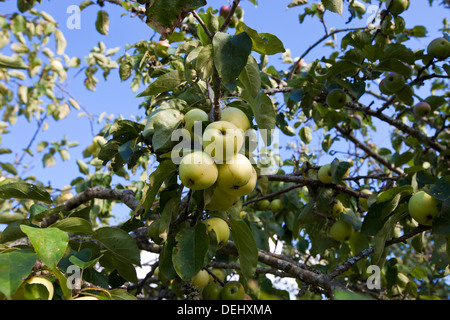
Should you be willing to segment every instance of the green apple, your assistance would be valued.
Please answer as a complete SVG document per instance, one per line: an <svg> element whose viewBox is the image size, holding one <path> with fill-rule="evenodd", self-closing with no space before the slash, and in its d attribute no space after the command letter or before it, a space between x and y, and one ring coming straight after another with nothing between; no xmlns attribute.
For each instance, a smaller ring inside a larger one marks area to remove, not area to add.
<svg viewBox="0 0 450 320"><path fill-rule="evenodd" d="M160 225L160 220L156 220L152 221L148 228L148 235L151 240L155 243L159 245L163 243L165 239L161 238L160 235L159 227Z"/></svg>
<svg viewBox="0 0 450 320"><path fill-rule="evenodd" d="M270 210L275 213L281 211L283 208L283 204L281 200L282 199L275 199L271 201L270 206Z"/></svg>
<svg viewBox="0 0 450 320"><path fill-rule="evenodd" d="M429 115L431 111L431 107L430 104L424 101L420 102L418 102L413 108L413 112L416 116L421 117L425 117Z"/></svg>
<svg viewBox="0 0 450 320"><path fill-rule="evenodd" d="M402 89L395 93L396 97L401 101L407 105L413 105L414 101L414 89L412 86L406 85L402 88Z"/></svg>
<svg viewBox="0 0 450 320"><path fill-rule="evenodd" d="M241 197L235 196L233 196L227 193L219 187L215 186L209 201L204 201L208 203L206 203L204 209L210 211L226 211L236 204L240 198Z"/></svg>
<svg viewBox="0 0 450 320"><path fill-rule="evenodd" d="M434 39L430 42L427 48L427 53L433 57L441 60L446 58L450 56L450 41L443 37L442 37Z"/></svg>
<svg viewBox="0 0 450 320"><path fill-rule="evenodd" d="M221 290L222 292L222 287L219 285L215 283L208 283L202 290L202 299L205 300L220 300Z"/></svg>
<svg viewBox="0 0 450 320"><path fill-rule="evenodd" d="M237 127L241 129L245 132L250 128L250 124L249 120L247 116L244 112L237 108L233 107L225 107L221 112L221 120L231 122Z"/></svg>
<svg viewBox="0 0 450 320"><path fill-rule="evenodd" d="M353 228L349 222L342 220L338 220L340 221L335 222L330 229L330 234L333 239L340 242L349 240L351 236L353 233Z"/></svg>
<svg viewBox="0 0 450 320"><path fill-rule="evenodd" d="M224 220L218 217L213 217L206 220L205 221L206 224L209 232L214 231L218 243L218 247L221 248L226 244L229 239L230 235L230 230L227 222Z"/></svg>
<svg viewBox="0 0 450 320"><path fill-rule="evenodd" d="M199 288L197 289L203 289L209 282L209 274L206 270L202 269L191 279L192 284L193 284Z"/></svg>
<svg viewBox="0 0 450 320"><path fill-rule="evenodd" d="M244 300L245 295L245 291L244 288L240 282L236 281L231 281L226 283L222 289L221 294L221 300Z"/></svg>
<svg viewBox="0 0 450 320"><path fill-rule="evenodd" d="M434 218L439 215L440 211L438 207L439 201L435 198L431 196L423 191L419 191L413 195L410 199L408 203L408 208L410 215L414 220L423 225L427 226L431 226Z"/></svg>
<svg viewBox="0 0 450 320"><path fill-rule="evenodd" d="M322 166L321 166L318 172L318 178L321 182L326 183L332 183L332 179L331 164L326 164Z"/></svg>
<svg viewBox="0 0 450 320"><path fill-rule="evenodd" d="M368 205L367 200L369 199L361 197L359 198L359 202L361 206L361 208L365 211L369 210L368 209ZM371 195L373 193L368 189L364 189L359 192Z"/></svg>
<svg viewBox="0 0 450 320"><path fill-rule="evenodd" d="M244 142L244 138L241 130L232 123L230 122L221 120L210 123L205 129L202 138L203 149L214 158L217 163L223 163L234 156L241 148Z"/></svg>
<svg viewBox="0 0 450 320"><path fill-rule="evenodd" d="M337 200L333 206L333 212L332 210L333 216L337 216L341 213L344 212L345 208L341 201L339 200Z"/></svg>
<svg viewBox="0 0 450 320"><path fill-rule="evenodd" d="M385 77L384 87L391 92L396 93L403 89L405 85L405 79L402 75L392 72Z"/></svg>
<svg viewBox="0 0 450 320"><path fill-rule="evenodd" d="M410 4L410 0L387 0L386 2L386 6L392 14L397 15L402 13L406 10L407 10Z"/></svg>
<svg viewBox="0 0 450 320"><path fill-rule="evenodd" d="M386 78L385 78L381 80L379 84L379 89L381 93L387 95L391 95L395 93L391 91L386 88Z"/></svg>
<svg viewBox="0 0 450 320"><path fill-rule="evenodd" d="M228 192L230 190L237 190L241 187L245 186L249 182L253 175L254 169L249 159L245 155L238 153L228 160L223 164L218 164L218 170L217 185L222 189Z"/></svg>
<svg viewBox="0 0 450 320"><path fill-rule="evenodd" d="M5 211L7 212L1 213L0 214L0 224L7 224L16 221L18 221L26 219L26 216L17 212Z"/></svg>
<svg viewBox="0 0 450 320"><path fill-rule="evenodd" d="M213 268L211 271L215 276L223 282L225 281L226 275L225 271L223 269L217 268ZM216 280L210 273L210 283L212 283L216 282Z"/></svg>
<svg viewBox="0 0 450 320"><path fill-rule="evenodd" d="M193 190L201 190L206 189L213 185L216 181L218 177L218 169L214 161L209 154L202 151L195 151L183 157L180 163L179 168L179 175L180 179L184 186Z"/></svg>
<svg viewBox="0 0 450 320"><path fill-rule="evenodd" d="M261 200L257 202L257 205L258 209L263 210L263 211L268 209L270 206L270 200L266 199L262 200Z"/></svg>
<svg viewBox="0 0 450 320"><path fill-rule="evenodd" d="M347 96L345 92L343 90L339 89L334 89L328 93L326 98L326 102L328 106L334 109L340 109L345 106L345 105L347 101Z"/></svg>
<svg viewBox="0 0 450 320"><path fill-rule="evenodd" d="M226 193L235 197L239 197L244 196L249 194L255 189L257 182L257 175L256 171L252 165L252 173L250 179L247 183L242 186L232 185L232 187L230 188L222 188L218 181L219 188L225 191ZM220 175L220 168L224 165L220 165L219 168L219 177Z"/></svg>
<svg viewBox="0 0 450 320"><path fill-rule="evenodd" d="M196 126L195 125L196 122L208 121L209 118L207 113L201 109L195 108L190 110L184 115L185 123L184 128L190 132L191 134L195 134L199 136L202 136L201 125L200 127ZM199 132L195 132L196 128L198 128Z"/></svg>

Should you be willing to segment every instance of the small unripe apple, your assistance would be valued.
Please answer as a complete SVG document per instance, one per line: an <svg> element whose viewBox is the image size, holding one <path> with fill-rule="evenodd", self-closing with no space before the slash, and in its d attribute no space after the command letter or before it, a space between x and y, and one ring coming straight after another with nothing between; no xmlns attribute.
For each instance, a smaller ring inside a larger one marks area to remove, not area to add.
<svg viewBox="0 0 450 320"><path fill-rule="evenodd" d="M344 212L345 208L341 201L337 200L335 204L333 206L333 214L334 216L338 216L340 213Z"/></svg>
<svg viewBox="0 0 450 320"><path fill-rule="evenodd" d="M361 197L360 199L359 197L359 202L361 206L361 208L365 211L369 210L368 209L368 204L367 200L369 199L365 198ZM362 193L369 194L369 195L373 193L368 189L364 189L360 191Z"/></svg>
<svg viewBox="0 0 450 320"><path fill-rule="evenodd" d="M245 296L245 292L244 288L240 282L236 281L231 281L226 283L222 289L221 294L221 300L243 300Z"/></svg>
<svg viewBox="0 0 450 320"><path fill-rule="evenodd" d="M228 16L231 10L231 7L228 5L223 5L220 9L220 14L219 12L220 16L221 16L225 18Z"/></svg>
<svg viewBox="0 0 450 320"><path fill-rule="evenodd" d="M321 182L326 183L332 183L332 179L331 164L326 164L321 167L320 168L318 172L318 178Z"/></svg>
<svg viewBox="0 0 450 320"><path fill-rule="evenodd" d="M393 14L397 15L402 13L406 10L407 10L410 4L410 0L387 0L386 3L386 8L389 8L389 11Z"/></svg>
<svg viewBox="0 0 450 320"><path fill-rule="evenodd" d="M225 282L226 275L225 271L223 269L217 268L213 268L211 271L215 276L223 282L224 280ZM211 274L210 277L210 283L216 282L216 280Z"/></svg>
<svg viewBox="0 0 450 320"><path fill-rule="evenodd" d="M222 288L221 286L215 283L208 283L202 290L202 299L205 300L220 300L220 299Z"/></svg>
<svg viewBox="0 0 450 320"><path fill-rule="evenodd" d="M252 176L256 178L256 172L252 165L250 161L245 155L238 153L231 159L226 161L226 163L218 165L218 171L217 184L220 188L233 195L234 195L233 191L235 191L236 195L241 195L238 188L245 186L250 180ZM252 183L253 188L250 189L253 190L254 186ZM256 185L256 179L254 182Z"/></svg>
<svg viewBox="0 0 450 320"><path fill-rule="evenodd" d="M261 200L257 202L257 205L259 209L265 211L263 210L267 210L270 206L270 200L266 199L262 200Z"/></svg>
<svg viewBox="0 0 450 320"><path fill-rule="evenodd" d="M196 128L198 128L195 124L195 123L204 121L208 121L209 118L207 113L201 109L195 108L190 110L184 115L185 123L184 128L190 132L192 134L196 134L200 136L202 135L202 132L194 132Z"/></svg>
<svg viewBox="0 0 450 320"><path fill-rule="evenodd" d="M216 165L213 159L206 153L202 151L195 151L183 157L180 163L179 168L179 176L181 181L184 186L193 190L201 190L206 189L213 185L216 181L218 176L218 170Z"/></svg>
<svg viewBox="0 0 450 320"><path fill-rule="evenodd" d="M345 106L345 105L347 101L347 97L346 93L342 90L338 89L334 89L328 93L326 98L326 102L328 106L334 109L340 109Z"/></svg>
<svg viewBox="0 0 450 320"><path fill-rule="evenodd" d="M439 202L440 201L428 194L423 191L419 191L413 195L410 199L408 203L408 209L411 216L414 220L423 225L427 226L431 226L434 218L439 215L440 211L438 207Z"/></svg>
<svg viewBox="0 0 450 320"><path fill-rule="evenodd" d="M205 221L206 224L209 232L213 231L215 232L218 245L219 248L221 248L226 244L229 239L230 235L230 230L227 222L224 220L220 218L216 217L213 217L206 220Z"/></svg>
<svg viewBox="0 0 450 320"><path fill-rule="evenodd" d="M421 117L425 117L429 115L431 111L431 107L427 102L423 101L418 103L413 107L413 111L416 116Z"/></svg>
<svg viewBox="0 0 450 320"><path fill-rule="evenodd" d="M351 224L346 221L342 220L338 220L340 221L335 222L330 229L330 234L333 239L340 242L349 240L351 236L353 233L353 228Z"/></svg>
<svg viewBox="0 0 450 320"><path fill-rule="evenodd" d="M249 119L245 113L239 109L234 107L225 107L221 112L221 120L230 122L240 129L242 129L244 133L249 129L250 125Z"/></svg>
<svg viewBox="0 0 450 320"><path fill-rule="evenodd" d="M192 279L191 282L200 289L203 289L209 282L209 273L205 270L201 269Z"/></svg>
<svg viewBox="0 0 450 320"><path fill-rule="evenodd" d="M271 201L270 206L270 210L275 213L281 211L283 208L283 204L281 200L282 199L275 199Z"/></svg>
<svg viewBox="0 0 450 320"><path fill-rule="evenodd" d="M405 80L403 76L399 74L392 72L387 75L385 79L384 86L388 91L395 93L400 91L400 90L404 88L405 84Z"/></svg>
<svg viewBox="0 0 450 320"><path fill-rule="evenodd" d="M222 120L210 123L204 130L202 138L202 143L204 150L214 158L217 163L223 163L234 156L242 147L244 139L242 130L232 123L227 121Z"/></svg>
<svg viewBox="0 0 450 320"><path fill-rule="evenodd" d="M434 39L430 42L427 48L427 53L433 57L439 59L444 59L450 56L450 41L443 37L442 37Z"/></svg>
<svg viewBox="0 0 450 320"><path fill-rule="evenodd" d="M391 95L395 93L387 89L385 83L386 85L386 80L385 78L381 80L379 84L379 89L381 93L387 95Z"/></svg>

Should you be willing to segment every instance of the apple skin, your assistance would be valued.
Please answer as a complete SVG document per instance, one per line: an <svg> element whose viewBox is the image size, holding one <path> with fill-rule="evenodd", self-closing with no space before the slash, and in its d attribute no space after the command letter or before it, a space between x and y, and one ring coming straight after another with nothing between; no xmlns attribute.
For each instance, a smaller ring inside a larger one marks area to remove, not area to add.
<svg viewBox="0 0 450 320"><path fill-rule="evenodd" d="M387 0L386 3L386 8L389 8L389 10L392 14L397 15L402 13L406 10L407 10L410 4L410 0Z"/></svg>
<svg viewBox="0 0 450 320"><path fill-rule="evenodd" d="M416 116L421 117L425 117L429 115L431 111L431 107L427 102L423 101L422 102L418 102L413 108L413 112Z"/></svg>
<svg viewBox="0 0 450 320"><path fill-rule="evenodd" d="M210 123L204 130L202 138L202 143L204 150L214 158L217 163L223 163L234 156L241 148L244 142L244 138L241 130L232 123L230 122L221 120Z"/></svg>
<svg viewBox="0 0 450 320"><path fill-rule="evenodd" d="M205 270L201 269L191 280L192 284L193 284L199 288L200 290L207 286L209 282L209 273Z"/></svg>
<svg viewBox="0 0 450 320"><path fill-rule="evenodd" d="M391 95L395 93L391 91L386 88L386 80L385 78L381 80L379 84L379 89L381 93L387 95Z"/></svg>
<svg viewBox="0 0 450 320"><path fill-rule="evenodd" d="M368 209L368 205L367 200L368 199L360 197L362 198L359 198L359 202L361 206L361 208L365 211L369 210ZM372 194L372 192L368 189L364 189L359 192L367 194Z"/></svg>
<svg viewBox="0 0 450 320"><path fill-rule="evenodd" d="M270 206L270 200L266 199L262 200L261 200L257 202L257 205L258 209L263 210L263 211L268 209Z"/></svg>
<svg viewBox="0 0 450 320"><path fill-rule="evenodd" d="M223 5L220 9L220 14L219 12L220 16L221 16L225 18L228 16L231 10L231 7L228 5Z"/></svg>
<svg viewBox="0 0 450 320"><path fill-rule="evenodd" d="M160 237L159 232L159 230L160 220L155 220L149 225L148 230L148 234L149 238L153 240L153 242L159 245L163 243L164 241L164 239Z"/></svg>
<svg viewBox="0 0 450 320"><path fill-rule="evenodd" d="M242 129L244 133L250 128L250 122L247 116L244 112L237 108L233 107L225 107L221 112L221 120L230 122L240 129Z"/></svg>
<svg viewBox="0 0 450 320"><path fill-rule="evenodd" d="M439 215L440 211L438 207L439 201L435 198L429 195L423 191L419 191L413 195L410 199L408 203L408 209L411 217L417 222L423 225L427 226L431 226L434 218Z"/></svg>
<svg viewBox="0 0 450 320"><path fill-rule="evenodd" d="M252 173L250 179L247 183L242 186L237 186L233 185L231 188L223 189L219 185L219 188L225 191L226 193L235 197L239 197L244 196L249 194L255 189L257 182L257 175L256 171L252 165ZM219 172L219 177L220 175L220 170Z"/></svg>
<svg viewBox="0 0 450 320"><path fill-rule="evenodd" d="M387 75L385 79L384 86L387 90L394 93L398 92L404 88L405 84L405 80L403 76L399 74L392 72Z"/></svg>
<svg viewBox="0 0 450 320"><path fill-rule="evenodd" d="M342 220L338 220L340 221L335 222L330 229L330 233L331 237L337 241L341 242L349 240L351 236L353 233L353 228L349 222Z"/></svg>
<svg viewBox="0 0 450 320"><path fill-rule="evenodd" d="M208 283L202 290L202 299L205 300L220 300L220 299L222 288L221 286L215 283Z"/></svg>
<svg viewBox="0 0 450 320"><path fill-rule="evenodd" d="M244 155L238 153L232 158L226 161L226 163L218 165L218 171L217 184L221 189L226 191L231 190L237 190L241 187L245 186L249 182L252 177L254 169L249 159Z"/></svg>
<svg viewBox="0 0 450 320"><path fill-rule="evenodd" d="M280 211L283 209L283 204L281 200L282 199L275 199L271 201L270 206L270 210L275 213L279 212Z"/></svg>
<svg viewBox="0 0 450 320"><path fill-rule="evenodd" d="M180 163L179 168L179 175L180 179L184 186L193 190L202 190L206 189L211 186L215 183L218 177L218 169L213 159L206 153L202 151L195 151L183 157Z"/></svg>
<svg viewBox="0 0 450 320"><path fill-rule="evenodd" d="M439 60L444 59L450 56L450 41L443 37L441 37L435 39L431 41L427 47L427 53L433 57L439 59Z"/></svg>
<svg viewBox="0 0 450 320"><path fill-rule="evenodd" d="M216 217L213 217L206 220L205 221L206 224L209 232L213 231L215 232L218 244L218 247L221 248L226 244L229 239L230 235L230 230L227 222L224 220L220 218Z"/></svg>
<svg viewBox="0 0 450 320"><path fill-rule="evenodd" d="M224 270L222 269L217 268L213 268L211 271L213 274L223 282L226 278L226 274ZM216 279L211 275L210 274L210 278L209 282L211 283L215 283L216 281Z"/></svg>
<svg viewBox="0 0 450 320"><path fill-rule="evenodd" d="M345 92L339 89L334 89L328 93L326 98L326 102L328 106L334 109L340 109L346 105L347 99Z"/></svg>
<svg viewBox="0 0 450 320"><path fill-rule="evenodd" d="M232 206L241 198L237 196L233 196L227 193L223 190L217 186L215 186L212 195L210 199L210 202L205 205L205 210L212 211L216 211L220 212L222 211L226 211L232 207Z"/></svg>
<svg viewBox="0 0 450 320"><path fill-rule="evenodd" d="M221 300L244 300L245 295L245 291L244 288L240 282L236 281L231 281L226 283L222 289L221 294Z"/></svg>
<svg viewBox="0 0 450 320"><path fill-rule="evenodd" d="M332 183L332 179L331 164L325 164L319 169L318 174L318 179L323 183L328 183L326 184Z"/></svg>
<svg viewBox="0 0 450 320"><path fill-rule="evenodd" d="M184 118L185 120L185 126L184 124L185 129L189 131L191 134L195 134L199 136L202 136L202 132L194 132L195 128L197 128L198 127L193 125L198 121L202 122L203 121L208 121L209 118L207 113L201 109L195 108L196 109L192 109L186 113Z"/></svg>
<svg viewBox="0 0 450 320"><path fill-rule="evenodd" d="M341 213L344 212L345 208L342 203L341 201L337 200L335 204L333 206L333 216L337 216Z"/></svg>

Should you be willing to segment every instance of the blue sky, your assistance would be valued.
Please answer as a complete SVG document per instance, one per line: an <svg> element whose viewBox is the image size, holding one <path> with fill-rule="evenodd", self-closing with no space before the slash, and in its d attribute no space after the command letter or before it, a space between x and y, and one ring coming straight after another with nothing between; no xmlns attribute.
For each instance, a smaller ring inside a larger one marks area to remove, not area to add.
<svg viewBox="0 0 450 320"><path fill-rule="evenodd" d="M125 44L132 44L143 39L149 39L154 35L154 31L139 20L123 14L124 10L117 5L106 4L105 8L109 13L111 22L108 36L102 36L95 29L96 14L99 9L98 5L92 5L81 12L81 29L67 29L66 22L72 14L66 10L70 5L78 5L81 1L68 0L62 1L44 0L36 8L46 11L56 19L67 40L66 54L70 57L77 56L81 58L88 55L91 48L97 45L98 41L103 41L107 48L121 47L115 58L124 53ZM286 49L290 49L293 57L298 57L323 34L323 27L316 18L307 17L304 24L299 24L298 15L304 11L303 7L286 8L290 1L260 0L257 8L249 1L242 1L241 4L245 12L244 21L250 27L260 32L272 33L281 39ZM49 130L39 132L32 149L35 150L38 141L60 141L66 134L68 141L78 141L81 145L71 149L71 160L62 162L56 155L57 162L54 167L44 169L39 154L34 159L27 155L23 163L29 163L27 174L35 176L44 183L49 183L56 188L61 188L69 184L78 174L77 159L82 159L82 151L93 140L89 120L85 117L77 118L78 112L73 111L66 120L56 122L49 119ZM129 87L130 81L121 83L117 71L112 70L107 82L102 81L101 73L96 76L100 81L95 92L88 91L83 87L84 74L82 73L72 79L73 71L69 73L70 84L66 88L91 114L99 115L105 112L109 115L121 115L126 119L133 119L134 115L143 116L143 110L137 109L140 101ZM442 21L448 14L448 10L440 6L430 8L427 1L412 1L410 9L402 15L405 19L408 27L416 25L425 25L429 32L427 38L413 39L407 44L414 48L425 48L430 40L442 34L438 30L442 25ZM10 134L4 135L1 147L10 148L25 148L38 126L34 119L30 124L21 116ZM365 21L370 18L370 13L362 20L356 20L347 26L348 12L342 16L327 11L325 17L328 27L342 28L365 25ZM329 53L330 49L318 46L304 59L308 61ZM16 11L16 1L9 0L0 4L0 11L5 13ZM269 57L269 63L279 68L287 69L289 65L282 63L280 54ZM229 2L222 0L210 0L207 5L218 9L222 5ZM385 132L378 137L380 143L389 142L389 132ZM94 123L94 134L102 128L103 124ZM157 34L154 39L159 39Z"/></svg>

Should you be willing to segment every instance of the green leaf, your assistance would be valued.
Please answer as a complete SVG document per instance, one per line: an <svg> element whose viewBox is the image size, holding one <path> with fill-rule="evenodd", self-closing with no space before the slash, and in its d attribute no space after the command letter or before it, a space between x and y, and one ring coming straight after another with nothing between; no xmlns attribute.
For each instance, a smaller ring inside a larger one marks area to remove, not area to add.
<svg viewBox="0 0 450 320"><path fill-rule="evenodd" d="M248 225L244 221L240 219L230 219L229 221L231 229L232 238L237 248L239 254L239 258L242 272L245 277L249 278L253 276L256 270L256 266L258 262L258 249L252 232Z"/></svg>
<svg viewBox="0 0 450 320"><path fill-rule="evenodd" d="M260 90L261 88L261 78L260 73L259 66L255 58L251 55L249 55L248 60L246 65L240 74L239 79L242 83L247 91L249 91L250 95L255 98Z"/></svg>
<svg viewBox="0 0 450 320"><path fill-rule="evenodd" d="M11 57L1 54L0 55L0 67L6 68L17 69L26 69L29 67L28 66L20 56L16 55L14 55Z"/></svg>
<svg viewBox="0 0 450 320"><path fill-rule="evenodd" d="M252 41L252 50L258 53L265 55L273 55L279 53L283 53L286 51L283 44L281 40L274 35L269 33L259 33L255 30L249 27L241 21L237 27L236 34L244 32L248 34Z"/></svg>
<svg viewBox="0 0 450 320"><path fill-rule="evenodd" d="M24 225L21 225L20 228L28 237L39 259L51 270L55 269L59 261L60 261L64 254L68 244L69 238L67 233L55 228L37 228Z"/></svg>
<svg viewBox="0 0 450 320"><path fill-rule="evenodd" d="M33 8L37 1L35 0L18 0L17 2L17 6L20 12L23 13Z"/></svg>
<svg viewBox="0 0 450 320"><path fill-rule="evenodd" d="M135 240L125 231L121 229L113 227L103 227L96 230L92 237L100 242L119 260L127 263L131 263L140 266L140 252Z"/></svg>
<svg viewBox="0 0 450 320"><path fill-rule="evenodd" d="M343 9L343 0L322 0L322 3L327 10L337 13L341 15L342 15Z"/></svg>
<svg viewBox="0 0 450 320"><path fill-rule="evenodd" d="M292 1L291 1L287 7L288 8L290 8L303 5L307 4L309 2L306 0L294 0Z"/></svg>
<svg viewBox="0 0 450 320"><path fill-rule="evenodd" d="M11 298L24 280L30 273L37 260L36 254L30 250L23 249L21 250L14 250L0 254L0 290L7 298Z"/></svg>
<svg viewBox="0 0 450 320"><path fill-rule="evenodd" d="M170 160L166 160L161 162L155 170L151 174L149 178L149 183L146 187L147 189L143 198L143 206L146 211L150 209L161 186L167 177L177 170L177 166Z"/></svg>
<svg viewBox="0 0 450 320"><path fill-rule="evenodd" d="M1 168L9 173L14 174L12 175L17 175L17 170L12 164L8 163L2 163L1 161L0 166Z"/></svg>
<svg viewBox="0 0 450 320"><path fill-rule="evenodd" d="M0 186L0 198L3 199L15 198L20 199L27 199L45 202L50 203L52 202L50 194L38 187L34 185L26 183L16 182L15 183L11 183Z"/></svg>
<svg viewBox="0 0 450 320"><path fill-rule="evenodd" d="M233 36L222 32L215 33L213 40L213 47L214 53L213 57L216 68L224 83L228 85L235 82L246 65L252 49L252 42L249 36L244 32Z"/></svg>
<svg viewBox="0 0 450 320"><path fill-rule="evenodd" d="M185 72L176 70L172 70L160 76L147 87L144 91L140 93L137 97L141 97L160 94L167 91L171 91L175 89L180 85L186 81L185 76Z"/></svg>
<svg viewBox="0 0 450 320"><path fill-rule="evenodd" d="M53 228L57 228L63 231L71 233L88 234L92 234L93 232L92 226L90 222L84 219L76 217L69 217L58 221L52 225L50 226Z"/></svg>
<svg viewBox="0 0 450 320"><path fill-rule="evenodd" d="M159 255L159 266L160 272L159 277L162 283L166 283L175 277L177 273L174 268L172 258L173 254L173 250L176 244L175 240L175 236L170 236L167 240L163 245L162 250Z"/></svg>
<svg viewBox="0 0 450 320"><path fill-rule="evenodd" d="M67 42L61 30L56 29L54 35L55 35L56 45L56 53L59 55L63 55L66 47L67 46Z"/></svg>
<svg viewBox="0 0 450 320"><path fill-rule="evenodd" d="M201 79L205 80L210 77L213 73L214 64L213 63L213 49L211 44L209 44L202 48L198 54L196 61L195 68L195 69L198 75Z"/></svg>
<svg viewBox="0 0 450 320"><path fill-rule="evenodd" d="M174 267L178 275L184 280L189 280L206 265L205 257L208 251L209 245L209 238L206 232L207 228L205 224L200 222L191 228L183 228L176 236L177 245L173 249L173 261Z"/></svg>
<svg viewBox="0 0 450 320"><path fill-rule="evenodd" d="M189 12L199 7L206 5L206 0L152 0L150 8L147 9L147 24L165 38L169 34L171 34L182 21L187 14Z"/></svg>
<svg viewBox="0 0 450 320"><path fill-rule="evenodd" d="M109 20L109 16L107 12L103 10L99 10L97 14L97 18L95 23L96 29L99 33L103 35L107 35L109 31L109 25L110 21Z"/></svg>

